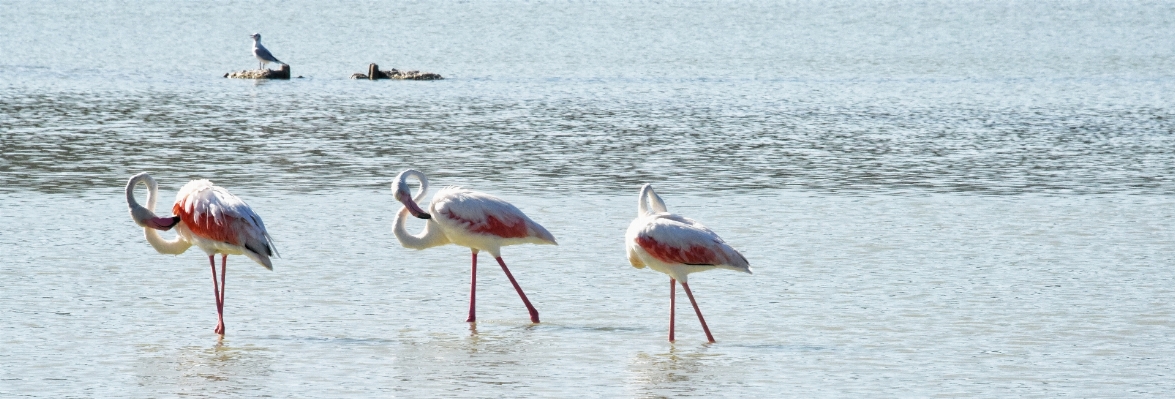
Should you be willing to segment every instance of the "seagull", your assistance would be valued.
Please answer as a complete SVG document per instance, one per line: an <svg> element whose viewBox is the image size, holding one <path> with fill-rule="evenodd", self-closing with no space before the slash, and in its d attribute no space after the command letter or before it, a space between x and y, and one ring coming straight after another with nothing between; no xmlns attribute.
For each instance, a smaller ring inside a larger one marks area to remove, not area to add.
<svg viewBox="0 0 1175 399"><path fill-rule="evenodd" d="M285 63L277 59L260 43L261 37L260 33L254 33L251 37L254 41L252 50L253 54L259 61L259 69L264 69L266 64L272 62L285 65Z"/></svg>

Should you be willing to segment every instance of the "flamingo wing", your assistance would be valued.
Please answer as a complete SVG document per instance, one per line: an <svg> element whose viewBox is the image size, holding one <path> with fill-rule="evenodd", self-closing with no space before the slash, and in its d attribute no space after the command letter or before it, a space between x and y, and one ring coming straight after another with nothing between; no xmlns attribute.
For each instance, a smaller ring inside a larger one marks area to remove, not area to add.
<svg viewBox="0 0 1175 399"><path fill-rule="evenodd" d="M509 203L492 195L454 187L449 187L438 192L434 198L432 208L447 219L471 233L490 235L503 238L517 238L534 237L554 244L556 239L546 229L526 216L521 210Z"/></svg>
<svg viewBox="0 0 1175 399"><path fill-rule="evenodd" d="M274 256L276 252L272 239L266 230L262 219L244 202L221 187L213 186L208 180L196 180L186 185L181 189L173 210L194 234L207 239L241 247L264 257Z"/></svg>
<svg viewBox="0 0 1175 399"><path fill-rule="evenodd" d="M693 265L709 265L742 271L750 272L749 263L739 252L728 245L713 231L692 219L670 214L662 214L653 218L636 234L635 243L654 258L666 263Z"/></svg>

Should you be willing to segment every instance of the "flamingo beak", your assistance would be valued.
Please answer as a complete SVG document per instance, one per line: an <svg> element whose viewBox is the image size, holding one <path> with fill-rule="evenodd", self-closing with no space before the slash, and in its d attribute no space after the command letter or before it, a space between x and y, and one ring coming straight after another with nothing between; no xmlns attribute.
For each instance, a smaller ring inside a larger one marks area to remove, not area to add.
<svg viewBox="0 0 1175 399"><path fill-rule="evenodd" d="M416 217L422 219L431 219L431 215L421 209L409 195L399 195L397 199L399 199L409 211L411 213Z"/></svg>
<svg viewBox="0 0 1175 399"><path fill-rule="evenodd" d="M147 227L159 230L165 231L169 230L181 221L180 216L175 216L168 218L155 218L147 219L144 224L144 227Z"/></svg>

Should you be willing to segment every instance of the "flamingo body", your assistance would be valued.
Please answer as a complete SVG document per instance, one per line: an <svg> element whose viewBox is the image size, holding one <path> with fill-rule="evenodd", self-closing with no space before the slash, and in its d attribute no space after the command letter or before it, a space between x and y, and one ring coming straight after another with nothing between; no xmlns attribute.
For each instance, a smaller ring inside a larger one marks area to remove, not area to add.
<svg viewBox="0 0 1175 399"><path fill-rule="evenodd" d="M626 250L629 262L636 268L648 267L671 276L671 303L669 340L674 342L674 316L676 285L679 281L687 294L709 341L715 342L688 285L688 274L717 269L726 269L751 273L749 263L743 255L729 245L714 232L695 220L668 212L662 199L655 193L650 184L642 186L638 201L638 216L630 225L626 233Z"/></svg>
<svg viewBox="0 0 1175 399"><path fill-rule="evenodd" d="M538 244L557 244L554 237L543 227L529 218L520 210L511 204L495 196L458 187L446 187L435 194L429 207L431 215L449 241L453 244L486 251L495 256L500 256L500 247L527 243Z"/></svg>
<svg viewBox="0 0 1175 399"><path fill-rule="evenodd" d="M175 226L178 235L189 241L210 255L218 254L244 255L272 271L272 263L269 257L274 255L271 237L268 234L261 219L246 203L223 188L213 185L209 180L193 180L181 188L177 195L172 211L182 221Z"/></svg>
<svg viewBox="0 0 1175 399"><path fill-rule="evenodd" d="M438 191L434 196L426 212L416 204L427 194L428 180L422 172L410 169L399 174L392 186L394 197L404 205L397 214L393 224L393 232L402 246L415 249L422 249L449 244L459 245L472 249L472 271L468 322L475 322L476 271L478 251L488 251L499 264L526 306L534 323L539 323L538 313L510 272L500 254L501 247L527 243L557 245L554 236L542 226L532 220L516 207L500 198L488 194L451 186ZM406 230L405 224L409 214L427 220L423 233L413 235ZM416 178L422 187L416 196L412 195L407 182L409 178Z"/></svg>
<svg viewBox="0 0 1175 399"><path fill-rule="evenodd" d="M667 274L679 281L688 282L688 274L718 268L723 268L750 273L749 264L745 258L721 239L717 234L695 220L669 213L656 213L637 218L632 222L626 235L629 262L640 269L647 265L654 270Z"/></svg>

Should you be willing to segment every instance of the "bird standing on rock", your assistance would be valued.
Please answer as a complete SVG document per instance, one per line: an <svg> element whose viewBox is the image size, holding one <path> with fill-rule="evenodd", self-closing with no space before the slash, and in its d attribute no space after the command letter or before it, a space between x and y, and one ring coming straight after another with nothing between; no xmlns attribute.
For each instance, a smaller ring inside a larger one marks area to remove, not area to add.
<svg viewBox="0 0 1175 399"><path fill-rule="evenodd" d="M285 65L285 63L277 59L260 43L261 37L260 33L255 33L250 37L254 40L253 45L252 53L259 61L259 69L265 69L265 64L272 62Z"/></svg>

